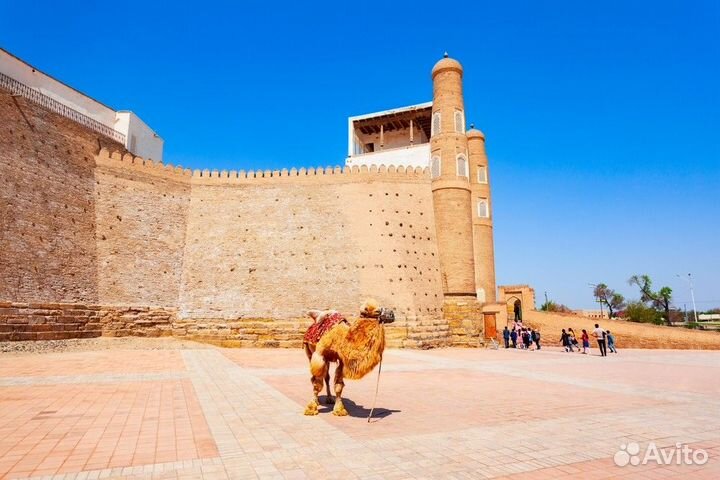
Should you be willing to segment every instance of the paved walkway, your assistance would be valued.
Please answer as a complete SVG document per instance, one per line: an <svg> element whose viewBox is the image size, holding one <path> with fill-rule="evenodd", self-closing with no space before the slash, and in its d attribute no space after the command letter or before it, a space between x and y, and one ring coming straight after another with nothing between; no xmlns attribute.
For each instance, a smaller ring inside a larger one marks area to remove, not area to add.
<svg viewBox="0 0 720 480"><path fill-rule="evenodd" d="M373 398L376 372L360 381L348 381L345 390L350 417L333 417L328 406L316 418L301 415L311 391L304 354L299 350L271 350L198 348L185 350L112 350L0 356L0 477L64 479L124 478L211 479L274 478L286 479L323 478L403 479L408 478L720 478L720 353L679 351L624 351L606 358L557 351L471 350L450 349L429 351L395 350L386 352L375 419L368 425L366 418ZM615 465L629 459L637 443L641 460L651 442L671 457L672 465ZM708 454L705 465L676 465L678 443Z"/></svg>

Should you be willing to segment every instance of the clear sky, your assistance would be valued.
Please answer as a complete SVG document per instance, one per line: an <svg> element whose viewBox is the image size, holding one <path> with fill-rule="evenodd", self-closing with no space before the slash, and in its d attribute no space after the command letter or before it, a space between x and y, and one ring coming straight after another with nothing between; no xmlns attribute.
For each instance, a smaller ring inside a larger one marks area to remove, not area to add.
<svg viewBox="0 0 720 480"><path fill-rule="evenodd" d="M639 295L625 281L634 273L648 273L658 285L673 286L677 305L690 304L689 287L675 275L693 273L699 310L720 305L720 1L579 1L349 2L164 2L73 2L0 0L0 46L113 108L133 110L165 139L165 161L193 168L244 169L343 164L347 149L347 117L431 100L430 70L445 50L464 64L466 118L486 133L493 192L498 284L528 283L535 287L539 306L545 290L552 299L577 308L594 306L589 283L604 282L632 298Z"/></svg>

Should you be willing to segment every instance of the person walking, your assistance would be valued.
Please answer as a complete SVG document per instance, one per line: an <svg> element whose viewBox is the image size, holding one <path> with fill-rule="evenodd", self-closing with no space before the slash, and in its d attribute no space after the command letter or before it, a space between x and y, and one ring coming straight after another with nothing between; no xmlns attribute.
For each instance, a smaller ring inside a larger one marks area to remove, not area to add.
<svg viewBox="0 0 720 480"><path fill-rule="evenodd" d="M506 325L502 333L504 341L505 347L506 349L509 348L510 332Z"/></svg>
<svg viewBox="0 0 720 480"><path fill-rule="evenodd" d="M532 333L532 339L533 341L536 345L536 349L539 350L541 349L540 342L541 337L540 332L539 330L533 330Z"/></svg>
<svg viewBox="0 0 720 480"><path fill-rule="evenodd" d="M512 342L512 348L517 348L517 332L514 328L510 333L510 338Z"/></svg>
<svg viewBox="0 0 720 480"><path fill-rule="evenodd" d="M573 329L572 328L568 328L568 333L571 346L570 350L571 352L573 351L572 346L574 346L577 350L579 354L580 350L580 349L576 335Z"/></svg>
<svg viewBox="0 0 720 480"><path fill-rule="evenodd" d="M523 339L524 347L526 350L530 350L531 344L531 340L530 331L528 328L524 328L526 329L523 329L523 336L522 334Z"/></svg>
<svg viewBox="0 0 720 480"><path fill-rule="evenodd" d="M615 345L615 339L614 337L608 329L606 332L607 348L612 352L617 354L617 351Z"/></svg>
<svg viewBox="0 0 720 480"><path fill-rule="evenodd" d="M571 348L569 337L565 329L562 329L561 337L560 340L566 352L569 352Z"/></svg>
<svg viewBox="0 0 720 480"><path fill-rule="evenodd" d="M581 337L583 349L583 354L587 354L588 352L587 351L589 347L589 337L587 331L583 328Z"/></svg>
<svg viewBox="0 0 720 480"><path fill-rule="evenodd" d="M606 335L604 330L599 327L599 324L595 324L595 328L593 331L593 335L597 340L598 345L601 352L601 356L607 356L606 343Z"/></svg>

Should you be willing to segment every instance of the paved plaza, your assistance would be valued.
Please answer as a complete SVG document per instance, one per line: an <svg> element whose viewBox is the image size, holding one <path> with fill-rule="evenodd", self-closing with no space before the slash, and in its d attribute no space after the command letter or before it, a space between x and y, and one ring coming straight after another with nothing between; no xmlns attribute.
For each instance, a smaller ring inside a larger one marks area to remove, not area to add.
<svg viewBox="0 0 720 480"><path fill-rule="evenodd" d="M720 478L720 352L627 350L606 358L565 353L553 348L540 351L449 349L424 351L390 350L385 353L375 419L369 425L366 419L374 394L377 370L360 381L348 381L345 390L349 417L335 418L325 406L316 418L301 415L311 393L306 357L301 350L222 349L188 342L178 347L173 340L156 340L158 348L113 346L110 338L106 348L39 354L0 354L0 477L70 479L120 478L215 479L273 478L289 479L324 478L402 479L407 478ZM707 464L697 465L657 464L617 466L614 460L619 449L637 442L641 459L651 442L659 449L675 453L678 442L707 453Z"/></svg>

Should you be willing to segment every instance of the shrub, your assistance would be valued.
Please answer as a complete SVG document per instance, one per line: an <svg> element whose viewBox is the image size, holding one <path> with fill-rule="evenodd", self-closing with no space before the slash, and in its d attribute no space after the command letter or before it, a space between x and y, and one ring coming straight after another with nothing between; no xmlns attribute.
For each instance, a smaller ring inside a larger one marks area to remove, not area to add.
<svg viewBox="0 0 720 480"><path fill-rule="evenodd" d="M625 316L629 321L641 323L650 323L660 325L664 323L661 313L641 302L629 302L625 311Z"/></svg>
<svg viewBox="0 0 720 480"><path fill-rule="evenodd" d="M572 311L570 308L563 304L559 304L551 300L544 303L541 307L541 311L552 312L567 313L571 313Z"/></svg>

